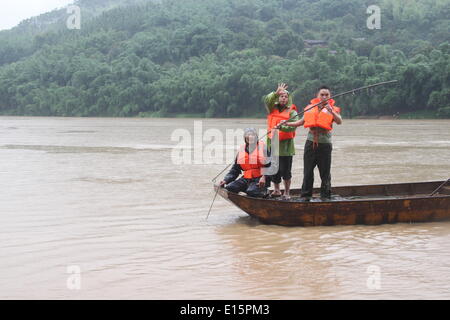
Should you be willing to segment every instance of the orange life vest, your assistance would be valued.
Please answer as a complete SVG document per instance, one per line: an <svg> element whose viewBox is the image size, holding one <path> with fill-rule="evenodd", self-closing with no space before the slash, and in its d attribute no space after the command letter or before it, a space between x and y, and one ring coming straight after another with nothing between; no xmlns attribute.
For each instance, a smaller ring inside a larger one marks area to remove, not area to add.
<svg viewBox="0 0 450 320"><path fill-rule="evenodd" d="M257 178L262 176L261 169L265 164L264 147L264 143L259 142L257 146L254 151L250 154L245 151L245 145L241 145L237 158L237 164L239 164L244 172L244 178L250 179Z"/></svg>
<svg viewBox="0 0 450 320"><path fill-rule="evenodd" d="M304 121L305 119L304 127L307 128L319 127L329 131L333 130L332 129L332 125L334 117L326 108L322 108L319 112L319 106L309 109L314 105L320 102L321 100L320 98L316 98L310 101L311 104L307 106L304 110L309 110L304 113ZM338 113L341 111L339 107L334 106L335 102L332 98L328 102L334 111Z"/></svg>
<svg viewBox="0 0 450 320"><path fill-rule="evenodd" d="M273 110L268 116L267 122L268 126L269 138L272 139L273 135L273 128L277 126L281 121L290 119L290 112L293 110L297 111L297 107L293 104L288 108L285 108L281 113L277 107L276 106ZM284 132L280 130L279 133L279 139L280 141L284 140L293 139L296 135L295 131L289 132Z"/></svg>

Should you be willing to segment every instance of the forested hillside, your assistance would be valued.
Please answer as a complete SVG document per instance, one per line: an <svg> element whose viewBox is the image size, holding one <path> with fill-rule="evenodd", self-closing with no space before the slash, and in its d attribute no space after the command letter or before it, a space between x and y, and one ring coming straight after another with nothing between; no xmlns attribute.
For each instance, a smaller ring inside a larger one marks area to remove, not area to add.
<svg viewBox="0 0 450 320"><path fill-rule="evenodd" d="M0 32L0 115L76 116L155 116L258 117L264 114L262 96L275 88L278 82L287 82L295 96L295 104L305 106L318 86L326 84L336 92L343 91L380 81L398 79L399 85L384 87L338 100L345 116L389 115L415 112L429 116L450 117L450 2L446 0L212 0L127 0L81 0L76 2L82 9L81 30L69 30L65 26L68 15L65 10L58 10L24 22L11 30ZM374 4L381 8L381 30L368 30L366 23L368 6Z"/></svg>

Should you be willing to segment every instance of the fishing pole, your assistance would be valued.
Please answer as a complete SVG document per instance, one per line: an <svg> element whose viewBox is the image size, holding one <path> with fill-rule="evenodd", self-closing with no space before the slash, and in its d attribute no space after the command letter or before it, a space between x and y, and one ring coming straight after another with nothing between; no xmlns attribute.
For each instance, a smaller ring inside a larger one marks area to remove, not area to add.
<svg viewBox="0 0 450 320"><path fill-rule="evenodd" d="M207 215L206 220L208 220L208 218L212 209L214 203L218 193L221 186L219 185L218 184L216 192L210 207Z"/></svg>
<svg viewBox="0 0 450 320"><path fill-rule="evenodd" d="M332 96L296 114L295 116L291 117L287 120L284 122L289 122L289 121L322 104L332 99L333 99L349 94L353 94L358 91L360 91L364 89L368 89L374 87L398 82L398 80L390 80L392 81L387 81L365 86L358 88ZM214 183L218 177L232 165L232 163L231 163L217 175L212 179L213 184ZM278 125L270 130L262 137L257 141L260 141L272 132L273 130L278 129Z"/></svg>
<svg viewBox="0 0 450 320"><path fill-rule="evenodd" d="M349 94L354 93L361 90L383 85L389 84L397 82L397 80L394 80L390 81L382 82L371 85L358 88L345 92L332 96L320 102L315 104L308 108L302 111L297 113L298 114L292 117L291 117L287 120L284 123L288 122L293 119L300 115L301 115L318 106L332 99L333 99ZM278 125L270 130L261 138L259 139L261 140L265 137L270 134L272 130L277 129L279 129Z"/></svg>

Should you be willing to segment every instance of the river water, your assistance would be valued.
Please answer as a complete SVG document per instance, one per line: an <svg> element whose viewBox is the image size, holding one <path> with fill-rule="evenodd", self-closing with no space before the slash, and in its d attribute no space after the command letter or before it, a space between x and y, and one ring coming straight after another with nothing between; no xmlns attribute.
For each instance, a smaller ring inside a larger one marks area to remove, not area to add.
<svg viewBox="0 0 450 320"><path fill-rule="evenodd" d="M246 119L222 119L208 120L180 119L38 118L0 117L0 299L297 299L395 299L450 299L450 241L447 224L437 223L384 225L380 226L284 227L261 224L224 200L217 198L208 221L205 218L214 195L210 180L226 166L225 158L221 164L209 164L194 158L208 146L193 138L217 134L215 142L233 153L233 141L220 140L220 133L250 126L264 129L264 120ZM348 120L334 129L332 185L349 185L443 180L450 177L450 121L402 120ZM298 188L301 182L302 154L306 131L300 127L296 138L297 154L294 160L293 187ZM176 133L192 133L192 140L184 139L178 153L173 148L180 144ZM177 154L183 154L185 162L180 164Z"/></svg>

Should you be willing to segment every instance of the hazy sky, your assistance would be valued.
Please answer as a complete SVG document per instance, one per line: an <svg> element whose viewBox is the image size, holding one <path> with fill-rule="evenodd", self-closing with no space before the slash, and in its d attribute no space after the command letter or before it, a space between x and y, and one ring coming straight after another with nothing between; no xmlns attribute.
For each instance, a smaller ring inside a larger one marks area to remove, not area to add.
<svg viewBox="0 0 450 320"><path fill-rule="evenodd" d="M74 0L5 0L0 0L0 30L9 29L17 25L23 20L36 16L40 14L48 12L54 9L63 7L69 4L74 2Z"/></svg>

